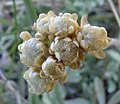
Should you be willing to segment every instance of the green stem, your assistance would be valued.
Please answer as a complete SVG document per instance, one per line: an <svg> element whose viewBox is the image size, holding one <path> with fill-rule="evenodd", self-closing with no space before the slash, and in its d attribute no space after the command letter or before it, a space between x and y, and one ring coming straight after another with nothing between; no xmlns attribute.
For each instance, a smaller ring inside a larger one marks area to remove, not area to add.
<svg viewBox="0 0 120 104"><path fill-rule="evenodd" d="M14 14L14 24L15 22L14 26L15 24L15 29L17 29L17 21L16 12L17 14L16 9L16 5L15 0L13 0L13 4Z"/></svg>
<svg viewBox="0 0 120 104"><path fill-rule="evenodd" d="M33 23L37 18L37 14L34 6L32 0L24 0L24 2L26 9L27 17L29 21L30 24L34 24Z"/></svg>

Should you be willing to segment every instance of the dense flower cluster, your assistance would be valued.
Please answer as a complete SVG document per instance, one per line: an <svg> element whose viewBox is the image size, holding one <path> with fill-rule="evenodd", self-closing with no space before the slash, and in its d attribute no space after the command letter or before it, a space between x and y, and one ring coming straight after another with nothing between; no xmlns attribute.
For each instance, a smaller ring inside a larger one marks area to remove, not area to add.
<svg viewBox="0 0 120 104"><path fill-rule="evenodd" d="M62 85L66 80L66 73L65 66L68 66L75 70L76 69L80 69L80 68L85 57L85 54L90 54L100 59L104 58L105 56L103 49L107 48L109 46L110 38L107 37L107 33L104 27L91 26L87 21L87 17L82 17L80 27L77 21L78 17L77 14L63 13L58 14L60 15L56 15L51 11L46 14L43 13L39 15L39 17L33 27L37 32L36 33L33 38L30 33L26 31L22 32L21 32L20 36L23 40L23 43L18 46L18 50L21 52L20 56L21 62L29 67L29 71L28 69L24 74L24 77L30 86L29 91L35 93L39 95L45 92L51 91L54 87L57 82L60 82Z"/></svg>

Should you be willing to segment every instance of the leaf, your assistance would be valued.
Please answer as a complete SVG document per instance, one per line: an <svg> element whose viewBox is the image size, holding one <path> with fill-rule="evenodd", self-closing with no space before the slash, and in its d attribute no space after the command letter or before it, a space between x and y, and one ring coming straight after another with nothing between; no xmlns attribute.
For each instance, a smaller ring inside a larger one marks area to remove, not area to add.
<svg viewBox="0 0 120 104"><path fill-rule="evenodd" d="M9 20L2 18L0 18L0 23L4 24L5 25L13 25L13 22Z"/></svg>
<svg viewBox="0 0 120 104"><path fill-rule="evenodd" d="M53 104L52 101L52 100L49 95L48 93L44 93L42 96L42 100L44 104Z"/></svg>
<svg viewBox="0 0 120 104"><path fill-rule="evenodd" d="M67 74L68 72L67 78L67 82L70 83L76 83L80 81L81 79L80 73L79 70L75 70L67 69Z"/></svg>
<svg viewBox="0 0 120 104"><path fill-rule="evenodd" d="M9 36L7 35L11 36L9 35L15 35L20 32L19 30L15 30L13 31L12 31L8 33L7 32L3 33L0 34L0 37L5 36Z"/></svg>
<svg viewBox="0 0 120 104"><path fill-rule="evenodd" d="M77 99L67 100L66 99L65 104L90 104L86 99L82 98L75 98Z"/></svg>
<svg viewBox="0 0 120 104"><path fill-rule="evenodd" d="M116 104L120 103L120 90L116 92L111 98L108 102L107 104Z"/></svg>
<svg viewBox="0 0 120 104"><path fill-rule="evenodd" d="M117 87L114 81L110 79L107 80L108 85L108 89L107 89L109 93L113 93L116 89Z"/></svg>
<svg viewBox="0 0 120 104"><path fill-rule="evenodd" d="M29 93L29 104L43 104L43 103L40 99L39 101L39 96L38 96L34 94Z"/></svg>
<svg viewBox="0 0 120 104"><path fill-rule="evenodd" d="M67 10L74 12L72 11L76 11L76 9L73 5L73 3L69 0L65 0L66 8L67 9L69 9Z"/></svg>
<svg viewBox="0 0 120 104"><path fill-rule="evenodd" d="M99 5L103 5L105 1L106 0L96 0Z"/></svg>
<svg viewBox="0 0 120 104"><path fill-rule="evenodd" d="M110 55L112 58L120 63L120 54L117 52L113 50L108 50L110 51L106 51L108 55Z"/></svg>
<svg viewBox="0 0 120 104"><path fill-rule="evenodd" d="M0 43L0 49L2 50L6 50L13 44L14 40L14 36L13 35L11 36L7 35L9 36L3 37L1 38ZM4 47L3 48L3 46L4 46Z"/></svg>
<svg viewBox="0 0 120 104"><path fill-rule="evenodd" d="M94 84L95 90L99 104L105 104L106 99L105 92L102 80L98 77L97 76L94 80Z"/></svg>
<svg viewBox="0 0 120 104"><path fill-rule="evenodd" d="M57 85L55 87L52 91L48 93L44 93L42 97L42 99L44 103L45 104L64 104L65 92L65 90L61 88L59 84L57 82Z"/></svg>

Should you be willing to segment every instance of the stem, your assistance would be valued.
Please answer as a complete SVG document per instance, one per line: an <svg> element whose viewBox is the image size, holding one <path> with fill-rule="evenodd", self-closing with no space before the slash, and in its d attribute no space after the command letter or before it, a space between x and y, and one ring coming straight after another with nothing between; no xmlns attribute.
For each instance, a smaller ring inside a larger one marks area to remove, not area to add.
<svg viewBox="0 0 120 104"><path fill-rule="evenodd" d="M26 9L27 17L29 21L30 24L34 24L33 23L37 18L37 14L34 6L32 0L24 0L24 2Z"/></svg>
<svg viewBox="0 0 120 104"><path fill-rule="evenodd" d="M115 6L112 0L108 0L108 1L110 5L114 15L119 26L120 29L120 19L118 14L115 8ZM119 1L120 1L120 0L119 0Z"/></svg>
<svg viewBox="0 0 120 104"><path fill-rule="evenodd" d="M16 12L17 14L16 9L16 5L15 0L13 0L13 4L14 14L14 24L15 22L14 26L15 24L15 29L17 29L17 21Z"/></svg>
<svg viewBox="0 0 120 104"><path fill-rule="evenodd" d="M119 13L120 15L120 0L118 0L118 1Z"/></svg>

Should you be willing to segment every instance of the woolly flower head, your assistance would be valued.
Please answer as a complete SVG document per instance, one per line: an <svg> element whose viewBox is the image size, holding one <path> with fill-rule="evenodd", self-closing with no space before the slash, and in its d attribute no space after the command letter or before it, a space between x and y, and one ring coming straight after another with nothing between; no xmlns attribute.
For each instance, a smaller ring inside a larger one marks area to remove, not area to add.
<svg viewBox="0 0 120 104"><path fill-rule="evenodd" d="M40 78L39 73L40 72L36 72L31 68L25 72L23 78L24 76L24 80L25 78L28 83L30 87L29 90L31 93L36 93L38 95L43 94L41 93L47 92L53 89L54 85L54 82L51 82L49 79L45 78Z"/></svg>
<svg viewBox="0 0 120 104"><path fill-rule="evenodd" d="M67 38L63 38L65 39L60 39L53 42L52 42L50 47L51 51L53 51L57 59L62 62L65 66L69 66L72 68L74 69L73 67L71 67L72 66L74 65L72 64L79 63L75 68L76 70L78 68L80 68L82 60L84 59L80 57L82 56L83 58L84 56L82 51L80 51L78 42L76 41L71 40L73 39Z"/></svg>
<svg viewBox="0 0 120 104"><path fill-rule="evenodd" d="M38 20L37 18L36 24L35 22L33 28L43 34L49 34L49 27L51 18L52 18L56 17L54 13L55 12L49 11L47 14L43 13L40 14Z"/></svg>
<svg viewBox="0 0 120 104"><path fill-rule="evenodd" d="M36 30L36 34L33 36L28 32L27 31L21 32L20 37L22 38L23 42L18 47L19 52L20 50L20 58L21 62L29 67L29 68L24 74L24 78L28 83L30 87L29 86L29 91L38 95L41 95L42 93L51 91L54 87L57 82L60 82L61 84L65 83L67 75L65 67L68 66L72 69L80 69L82 65L83 60L85 59L85 55L88 54L92 55L100 59L104 58L105 56L103 49L107 48L109 46L110 38L107 37L107 32L105 28L104 27L92 26L87 22L87 18L86 17L82 17L80 27L77 21L78 17L77 14L73 13L74 14L66 13L60 13L59 15L55 15L54 12L51 11L46 14L43 13L39 15L39 17L34 24L33 28Z"/></svg>
<svg viewBox="0 0 120 104"><path fill-rule="evenodd" d="M63 64L60 62L56 62L58 61L54 59L50 56L51 57L48 57L44 63L42 65L42 71L40 73L41 77L50 77L51 78L53 82L60 81L58 82L64 83L66 80L66 72L64 68L65 68Z"/></svg>
<svg viewBox="0 0 120 104"><path fill-rule="evenodd" d="M81 47L85 49L87 52L88 53L100 59L104 58L105 56L104 51L103 53L103 49L107 48L109 46L110 38L107 37L107 32L105 28L104 27L92 26L89 24L86 17L82 17L81 22L81 33L77 36L80 43Z"/></svg>
<svg viewBox="0 0 120 104"><path fill-rule="evenodd" d="M52 17L50 21L50 24L49 28L51 33L57 35L55 36L67 37L69 35L74 34L74 32L78 29L78 25L77 20L78 16L76 14L64 13L65 14L60 13L59 16L54 17L56 18Z"/></svg>
<svg viewBox="0 0 120 104"><path fill-rule="evenodd" d="M40 64L44 59L45 54L44 53L44 43L42 42L37 41L35 37L34 39L30 34L31 33L29 33L25 31L21 33L20 36L24 41L23 43L18 46L18 50L21 52L20 57L22 63L30 67L33 67L40 66Z"/></svg>

